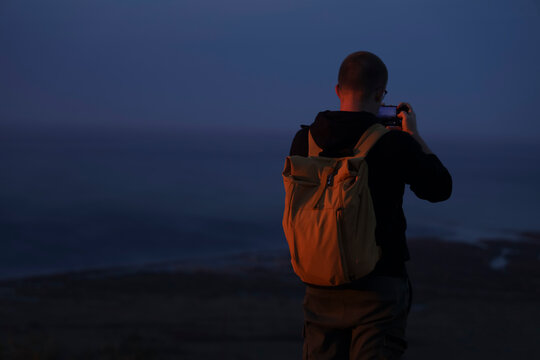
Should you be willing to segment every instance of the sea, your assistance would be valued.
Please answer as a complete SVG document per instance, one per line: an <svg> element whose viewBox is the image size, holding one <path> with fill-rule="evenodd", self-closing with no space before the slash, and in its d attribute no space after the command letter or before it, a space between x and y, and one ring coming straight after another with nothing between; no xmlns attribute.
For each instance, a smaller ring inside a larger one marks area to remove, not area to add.
<svg viewBox="0 0 540 360"><path fill-rule="evenodd" d="M223 128L190 128L167 131L122 129L23 129L4 129L0 137L0 278L12 278L79 270L209 258L216 255L283 250L287 247L281 226L284 197L281 171L296 129L268 130L239 130ZM453 176L453 193L449 201L433 203L418 199L407 187L404 203L408 224L407 237L425 237L476 244L489 239L519 240L524 232L540 233L540 144L513 140L497 141L493 139L425 139Z"/></svg>

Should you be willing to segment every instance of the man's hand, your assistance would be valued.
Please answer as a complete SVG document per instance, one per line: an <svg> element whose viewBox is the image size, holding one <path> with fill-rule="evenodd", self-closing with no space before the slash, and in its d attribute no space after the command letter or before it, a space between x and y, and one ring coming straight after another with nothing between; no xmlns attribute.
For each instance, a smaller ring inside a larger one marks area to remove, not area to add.
<svg viewBox="0 0 540 360"><path fill-rule="evenodd" d="M402 123L401 130L408 133L421 145L422 149L426 154L430 154L432 152L424 141L420 136L418 132L416 120L416 115L412 108L410 104L403 102L398 104L397 108L405 108L397 114L397 117L401 119Z"/></svg>
<svg viewBox="0 0 540 360"><path fill-rule="evenodd" d="M397 107L398 109L403 108L396 116L402 120L402 131L406 132L413 136L418 135L418 131L416 121L416 115L412 108L410 104L404 102L400 102Z"/></svg>

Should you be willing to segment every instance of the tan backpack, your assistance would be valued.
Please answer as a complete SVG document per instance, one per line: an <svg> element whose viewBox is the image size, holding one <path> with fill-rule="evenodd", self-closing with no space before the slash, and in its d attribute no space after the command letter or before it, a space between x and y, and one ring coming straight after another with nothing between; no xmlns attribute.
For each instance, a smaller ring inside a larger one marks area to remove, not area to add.
<svg viewBox="0 0 540 360"><path fill-rule="evenodd" d="M381 255L381 250L375 240L375 231L376 221L370 192L368 186L368 170L365 156L378 139L388 131L385 127L379 124L374 124L364 132L354 149L354 155L350 157L332 158L317 156L322 150L315 142L309 132L309 157L299 156L287 156L282 174L285 190L285 208L283 218L283 227L290 251L293 269L303 282L316 285L331 286L344 284L364 276L373 270Z"/></svg>

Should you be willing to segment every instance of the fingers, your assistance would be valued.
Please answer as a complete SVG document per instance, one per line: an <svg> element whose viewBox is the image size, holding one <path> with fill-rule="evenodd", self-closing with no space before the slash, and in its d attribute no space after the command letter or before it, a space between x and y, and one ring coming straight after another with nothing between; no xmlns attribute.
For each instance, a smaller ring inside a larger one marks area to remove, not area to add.
<svg viewBox="0 0 540 360"><path fill-rule="evenodd" d="M399 112L404 111L409 113L413 111L412 107L409 103L405 102L400 102L397 107L397 109L404 108L408 109L406 110L403 109Z"/></svg>
<svg viewBox="0 0 540 360"><path fill-rule="evenodd" d="M395 115L403 121L407 118L408 114L409 113L403 110L400 111Z"/></svg>
<svg viewBox="0 0 540 360"><path fill-rule="evenodd" d="M402 131L402 127L398 126L387 126L385 127L389 130L397 130Z"/></svg>
<svg viewBox="0 0 540 360"><path fill-rule="evenodd" d="M418 132L416 122L416 115L410 104L405 102L401 102L397 108L399 112L396 116L402 120L402 125L403 131L407 132L411 134L417 134Z"/></svg>

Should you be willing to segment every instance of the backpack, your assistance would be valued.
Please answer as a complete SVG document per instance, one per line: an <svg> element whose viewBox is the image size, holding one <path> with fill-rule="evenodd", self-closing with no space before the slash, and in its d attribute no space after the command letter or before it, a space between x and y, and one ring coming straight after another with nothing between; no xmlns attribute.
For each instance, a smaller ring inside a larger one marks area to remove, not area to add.
<svg viewBox="0 0 540 360"><path fill-rule="evenodd" d="M368 183L368 170L365 156L378 139L388 131L382 124L374 124L365 131L354 148L353 156L338 158L321 157L317 155L322 151L308 131L309 157L295 155L287 157L282 174L285 190L285 206L282 224L290 251L292 268L302 281L309 284L325 286L335 286L349 283L366 275L373 270L381 255L381 249L377 244L375 238L376 220Z"/></svg>

